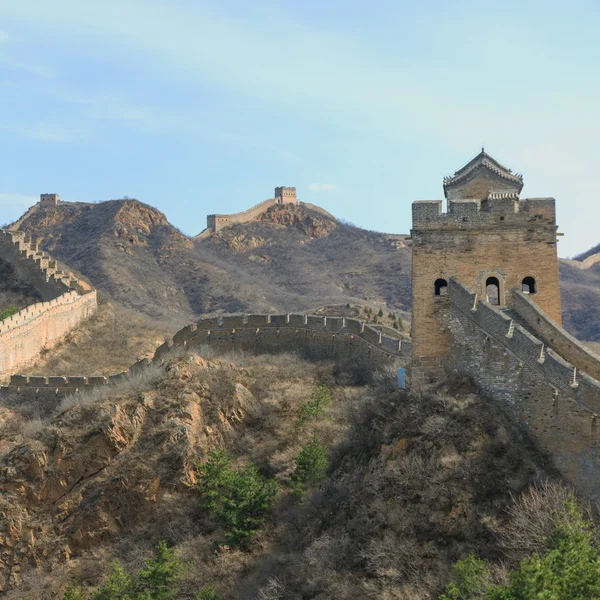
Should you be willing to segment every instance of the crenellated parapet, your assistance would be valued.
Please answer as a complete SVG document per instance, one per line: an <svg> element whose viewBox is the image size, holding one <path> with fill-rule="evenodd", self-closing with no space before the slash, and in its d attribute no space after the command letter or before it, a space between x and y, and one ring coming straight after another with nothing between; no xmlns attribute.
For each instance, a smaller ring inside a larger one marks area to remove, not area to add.
<svg viewBox="0 0 600 600"><path fill-rule="evenodd" d="M279 204L298 203L295 187L280 186L275 188L274 193L274 197L266 200L244 211L230 214L212 214L207 216L207 228L197 235L195 239L203 239L213 233L217 232L223 228L238 223L244 223L252 221L256 219L267 210L271 207Z"/></svg>
<svg viewBox="0 0 600 600"><path fill-rule="evenodd" d="M11 265L19 278L30 283L43 301L29 306L0 322L0 377L9 375L34 361L42 350L50 347L63 337L80 322L93 314L97 307L96 292L86 283L60 269L56 260L40 250L29 234L20 231L0 230L0 258Z"/></svg>
<svg viewBox="0 0 600 600"><path fill-rule="evenodd" d="M357 319L299 314L235 314L218 316L202 319L183 328L156 349L151 359L142 359L133 364L128 371L105 377L67 377L63 376L37 377L12 375L10 385L0 389L0 393L28 393L62 395L116 382L153 364L162 363L173 350L206 346L219 352L240 350L252 353L269 353L296 352L315 360L364 360L373 366L393 361L406 367L411 351L411 342L409 338L393 338Z"/></svg>
<svg viewBox="0 0 600 600"><path fill-rule="evenodd" d="M600 442L600 435L597 426L600 415L600 382L577 366L584 363L592 370L599 371L595 355L574 347L570 356L575 360L575 364L566 360L562 353L572 341L566 337L554 338L551 346L538 336L530 326L524 327L513 315L483 300L453 277L449 282L448 299L450 308L440 321L440 326L452 335L454 351L448 369L471 377L482 391L501 404L537 441L544 450L550 453L563 475L580 489L597 499L600 498L600 470L595 459ZM558 332L558 325L548 328L548 323L537 324L537 316L543 316L541 311L532 311L532 316L540 332ZM527 301L528 311L532 303Z"/></svg>
<svg viewBox="0 0 600 600"><path fill-rule="evenodd" d="M474 199L462 199L448 202L448 210L444 213L442 209L443 200L419 201L413 202L412 207L413 229L440 230L448 228L466 230L484 227L501 228L505 229L517 227L523 228L542 225L548 227L552 234L556 232L555 211L555 198L530 198L520 199L514 194L490 194L488 199L484 200Z"/></svg>

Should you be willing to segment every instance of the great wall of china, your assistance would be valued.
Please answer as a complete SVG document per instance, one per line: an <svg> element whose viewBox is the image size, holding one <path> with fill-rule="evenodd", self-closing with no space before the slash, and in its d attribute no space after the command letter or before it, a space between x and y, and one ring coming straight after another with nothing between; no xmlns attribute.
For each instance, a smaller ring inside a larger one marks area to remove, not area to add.
<svg viewBox="0 0 600 600"><path fill-rule="evenodd" d="M391 338L355 319L308 315L228 315L201 320L184 328L156 349L152 359L139 360L127 372L105 377L26 377L14 374L0 393L46 396L51 397L115 383L149 365L163 363L173 349L208 346L219 352L238 350L253 352L298 352L310 358L343 361L366 360L372 367L387 363L409 368L409 386L416 391L429 389L451 373L470 376L489 399L499 403L548 452L565 477L594 498L600 499L600 484L598 416L600 412L600 358L561 327L554 198L520 199L523 177L514 174L483 152L443 182L449 210L442 214L442 201L413 202L412 338ZM597 260L590 256L580 268L588 268ZM11 236L12 246L30 243ZM35 255L34 250L23 246L18 252ZM275 202L254 207L264 211ZM0 245L0 255L13 248ZM257 218L252 210L243 217ZM215 220L215 231L224 224ZM38 255L37 261L52 261Z"/></svg>
<svg viewBox="0 0 600 600"><path fill-rule="evenodd" d="M272 206L284 204L300 204L322 215L334 219L332 215L323 209L313 204L301 202L296 198L296 187L291 187L280 186L275 188L274 197L266 200L244 211L230 214L212 214L207 216L207 227L194 238L200 240L204 239L226 227L235 224L247 223L255 220L267 211Z"/></svg>
<svg viewBox="0 0 600 600"><path fill-rule="evenodd" d="M410 339L404 338L392 338L356 319L299 314L269 315L243 315L239 314L205 318L183 328L156 349L152 358L139 360L126 372L104 377L59 376L41 377L11 376L9 385L0 388L0 394L14 393L42 395L46 397L82 391L98 386L113 384L149 365L163 363L171 351L205 346L221 353L241 350L252 353L270 353L295 352L312 359L341 361L364 361L372 368L392 361L397 365L407 366L411 351Z"/></svg>
<svg viewBox="0 0 600 600"><path fill-rule="evenodd" d="M50 348L83 320L92 315L97 307L96 291L84 282L60 270L56 261L41 251L28 235L23 232L7 230L0 230L0 257L11 265L19 278L30 283L42 300L0 321L0 376L5 377L30 364L37 358L42 350Z"/></svg>

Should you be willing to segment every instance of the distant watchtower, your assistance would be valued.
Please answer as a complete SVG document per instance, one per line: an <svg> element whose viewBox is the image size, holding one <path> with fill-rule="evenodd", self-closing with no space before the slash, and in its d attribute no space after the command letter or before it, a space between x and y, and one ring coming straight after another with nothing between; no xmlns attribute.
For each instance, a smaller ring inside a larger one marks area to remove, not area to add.
<svg viewBox="0 0 600 600"><path fill-rule="evenodd" d="M43 207L54 207L58 206L60 198L58 194L40 194L40 205Z"/></svg>
<svg viewBox="0 0 600 600"><path fill-rule="evenodd" d="M434 380L444 369L452 352L452 337L442 324L450 308L447 294L449 278L454 277L484 300L502 307L511 307L511 290L516 289L535 295L535 301L556 323L561 324L561 314L556 241L555 202L553 198L519 199L524 177L514 173L483 151L453 175L445 178L443 183L448 212L442 212L442 201L417 201L412 204L412 349L411 386L418 387Z"/></svg>
<svg viewBox="0 0 600 600"><path fill-rule="evenodd" d="M275 200L280 204L289 203L297 203L296 192L296 187L289 187L281 186L275 188L274 195Z"/></svg>

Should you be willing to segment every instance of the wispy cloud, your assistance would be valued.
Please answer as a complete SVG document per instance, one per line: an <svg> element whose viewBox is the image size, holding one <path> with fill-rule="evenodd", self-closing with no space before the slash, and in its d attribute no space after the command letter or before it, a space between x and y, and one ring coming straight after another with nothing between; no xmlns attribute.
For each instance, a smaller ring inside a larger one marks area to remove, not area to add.
<svg viewBox="0 0 600 600"><path fill-rule="evenodd" d="M337 184L323 183L312 183L307 187L311 191L317 192L326 191L324 192L337 190L339 186Z"/></svg>
<svg viewBox="0 0 600 600"><path fill-rule="evenodd" d="M9 35L9 34L2 30L0 30L0 44L6 43L12 41L12 36Z"/></svg>
<svg viewBox="0 0 600 600"><path fill-rule="evenodd" d="M69 128L63 126L59 124L47 123L40 123L30 126L12 128L20 136L45 142L71 143L80 141L88 135L89 131L83 129Z"/></svg>

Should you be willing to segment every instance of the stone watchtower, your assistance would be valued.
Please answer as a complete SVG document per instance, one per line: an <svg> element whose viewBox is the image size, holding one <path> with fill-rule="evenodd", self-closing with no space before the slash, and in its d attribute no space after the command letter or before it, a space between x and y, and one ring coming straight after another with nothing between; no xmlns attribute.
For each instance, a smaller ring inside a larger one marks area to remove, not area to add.
<svg viewBox="0 0 600 600"><path fill-rule="evenodd" d="M296 189L297 188L293 187L280 186L275 188L274 195L275 200L280 204L289 203L297 203L296 193Z"/></svg>
<svg viewBox="0 0 600 600"><path fill-rule="evenodd" d="M449 278L454 277L484 300L502 307L510 308L512 290L517 289L535 295L535 302L555 321L561 325L561 312L556 239L555 202L553 198L519 199L524 177L514 173L483 151L453 175L444 179L444 193L447 200L447 212L442 212L442 200L414 202L412 206L412 352L411 385L417 388L435 380L448 365L453 351L451 334L443 324L451 308L447 293Z"/></svg>
<svg viewBox="0 0 600 600"><path fill-rule="evenodd" d="M60 198L58 194L53 193L51 194L40 194L40 205L43 207L54 207L58 206Z"/></svg>

